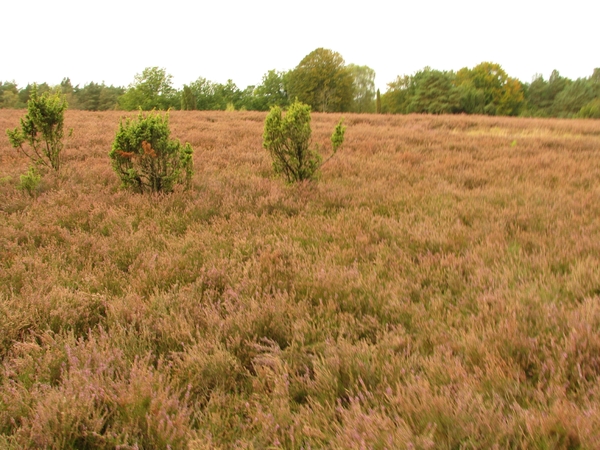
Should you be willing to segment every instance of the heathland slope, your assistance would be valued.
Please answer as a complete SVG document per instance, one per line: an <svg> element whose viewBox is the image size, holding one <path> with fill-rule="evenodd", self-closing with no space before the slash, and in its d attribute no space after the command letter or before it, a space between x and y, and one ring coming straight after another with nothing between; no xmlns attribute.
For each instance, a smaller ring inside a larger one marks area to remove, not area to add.
<svg viewBox="0 0 600 450"><path fill-rule="evenodd" d="M263 112L171 112L172 136L193 144L196 173L191 191L162 196L141 196L120 190L108 156L121 113L66 112L66 126L75 129L66 146L64 170L59 177L46 176L35 199L15 188L28 162L9 147L6 135L0 141L0 447L19 448L266 448L534 448L597 448L600 435L600 123L595 121L539 120L483 117L346 115L346 143L324 169L319 183L288 186L273 177L268 156L262 145ZM313 114L314 139L328 152L328 136L340 116ZM1 110L0 130L17 126L22 111Z"/></svg>

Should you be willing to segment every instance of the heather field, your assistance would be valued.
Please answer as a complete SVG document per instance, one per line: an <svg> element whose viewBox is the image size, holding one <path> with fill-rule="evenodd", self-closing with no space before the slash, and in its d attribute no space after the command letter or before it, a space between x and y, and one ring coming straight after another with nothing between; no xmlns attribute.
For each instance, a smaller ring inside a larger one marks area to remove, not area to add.
<svg viewBox="0 0 600 450"><path fill-rule="evenodd" d="M268 154L262 147L264 112L170 112L172 136L193 144L195 171L192 190L163 196L139 195L121 190L108 156L122 113L66 111L66 126L75 130L66 142L64 166L60 176L46 175L34 198L16 188L29 162L10 147L4 129L14 128L25 111L0 111L0 448L105 449L483 449L600 449L600 121L461 116L421 116L345 115L346 141L336 157L323 167L320 182L289 186L273 176ZM340 114L313 114L313 139L329 154L329 137Z"/></svg>

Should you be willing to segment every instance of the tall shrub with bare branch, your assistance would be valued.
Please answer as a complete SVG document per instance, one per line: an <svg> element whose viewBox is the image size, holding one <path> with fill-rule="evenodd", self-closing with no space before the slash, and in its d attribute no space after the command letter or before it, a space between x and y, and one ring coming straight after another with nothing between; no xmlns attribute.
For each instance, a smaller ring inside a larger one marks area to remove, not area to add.
<svg viewBox="0 0 600 450"><path fill-rule="evenodd" d="M284 117L280 107L276 106L272 108L265 121L263 139L263 146L271 155L275 172L284 176L289 183L317 178L319 169L334 155L342 144L344 139L345 128L342 124L343 118L337 125L331 138L333 153L324 163L317 149L311 149L311 125L310 106L297 101L291 105Z"/></svg>
<svg viewBox="0 0 600 450"><path fill-rule="evenodd" d="M141 111L137 119L121 121L109 155L112 160L112 164L123 185L141 193L146 192L171 192L176 184L182 184L186 189L190 187L193 173L193 149L189 143L182 145L179 140L170 139L170 131L168 123L168 113L163 116L154 113L144 116Z"/></svg>

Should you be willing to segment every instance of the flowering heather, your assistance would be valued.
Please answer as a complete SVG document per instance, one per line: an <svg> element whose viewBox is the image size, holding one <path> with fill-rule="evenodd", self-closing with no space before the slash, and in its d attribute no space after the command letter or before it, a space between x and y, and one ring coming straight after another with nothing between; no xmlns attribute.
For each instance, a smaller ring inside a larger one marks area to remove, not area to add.
<svg viewBox="0 0 600 450"><path fill-rule="evenodd" d="M289 448L395 449L400 448L598 448L600 437L600 129L599 121L451 116L345 115L346 132L343 150L322 169L321 181L290 186L273 174L268 153L261 147L265 112L170 112L171 135L195 148L192 190L175 189L170 195L138 195L121 189L108 157L122 113L66 111L65 126L75 131L65 143L61 173L45 173L34 197L16 188L29 163L0 132L0 449L153 448ZM340 115L312 114L314 142L326 142ZM23 111L0 110L0 130L16 127Z"/></svg>

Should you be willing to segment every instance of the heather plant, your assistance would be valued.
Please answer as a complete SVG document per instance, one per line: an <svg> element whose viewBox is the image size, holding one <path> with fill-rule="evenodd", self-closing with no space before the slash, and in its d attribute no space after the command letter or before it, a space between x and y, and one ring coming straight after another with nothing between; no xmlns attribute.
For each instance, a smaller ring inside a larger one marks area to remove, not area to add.
<svg viewBox="0 0 600 450"><path fill-rule="evenodd" d="M193 173L193 150L189 143L182 145L179 140L170 139L170 131L168 121L168 113L164 116L154 113L144 116L141 110L137 119L126 119L125 123L121 122L109 155L112 160L113 168L121 180L123 186L131 188L137 192L171 192L176 184L181 184L188 190L191 186L191 181Z"/></svg>
<svg viewBox="0 0 600 450"><path fill-rule="evenodd" d="M353 128L348 153L327 163L328 177L320 183L303 183L291 188L264 175L273 171L267 152L259 152L266 113L238 112L171 111L172 133L202 153L202 183L190 193L178 190L161 198L114 189L115 176L106 159L121 112L66 111L66 119L81 131L71 148L88 148L69 159L70 180L33 202L13 192L21 169L6 140L0 140L1 177L12 176L13 182L0 182L0 448L345 448L597 448L600 437L600 205L597 201L600 174L598 125L590 120L522 119L499 117L346 114L345 121ZM311 123L315 142L327 141L337 122L335 115L314 113ZM0 129L10 127L20 113L0 109Z"/></svg>
<svg viewBox="0 0 600 450"><path fill-rule="evenodd" d="M284 117L280 107L276 106L272 108L265 121L263 137L263 147L270 153L274 170L276 174L284 176L287 182L292 183L317 178L320 167L324 164L322 158L317 149L311 149L311 125L310 106L297 101L290 106ZM342 119L337 125L331 137L333 152L329 159L334 155L343 143L345 128L342 124Z"/></svg>
<svg viewBox="0 0 600 450"><path fill-rule="evenodd" d="M14 129L8 129L7 134L12 147L19 150L25 155L36 165L43 166L59 171L61 164L63 145L64 112L68 106L65 97L58 93L45 92L39 96L36 84L34 85L27 106L28 111L25 117L20 120L21 126ZM28 144L29 149L23 144Z"/></svg>

